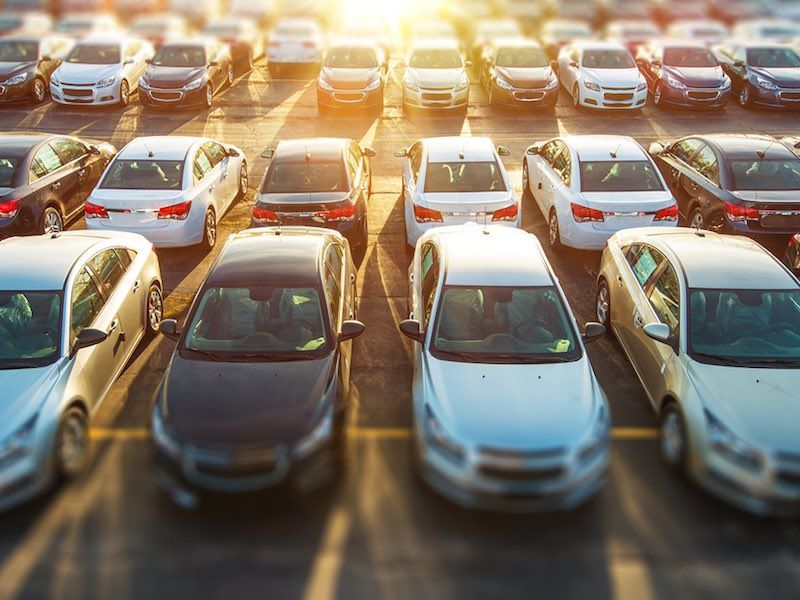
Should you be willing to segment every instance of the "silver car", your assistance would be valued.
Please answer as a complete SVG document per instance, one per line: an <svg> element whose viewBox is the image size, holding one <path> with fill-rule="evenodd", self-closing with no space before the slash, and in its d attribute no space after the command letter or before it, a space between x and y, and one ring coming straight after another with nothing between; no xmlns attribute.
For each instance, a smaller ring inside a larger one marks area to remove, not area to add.
<svg viewBox="0 0 800 600"><path fill-rule="evenodd" d="M517 229L469 224L430 230L421 237L409 270L409 318L400 324L401 331L413 340L413 446L419 472L431 487L462 506L516 512L569 509L587 500L602 487L607 469L610 435L609 407L593 372L581 338L588 340L601 336L605 329L597 323L588 324L582 336L540 244L533 235Z"/></svg>
<svg viewBox="0 0 800 600"><path fill-rule="evenodd" d="M800 506L800 283L783 264L751 239L684 228L673 229L641 228L621 231L611 238L603 254L597 285L597 319L612 329L636 371L660 420L660 451L665 462L677 471L685 471L701 485L740 507L758 513L794 513Z"/></svg>
<svg viewBox="0 0 800 600"><path fill-rule="evenodd" d="M157 331L163 312L160 266L151 243L137 234L76 231L38 236L9 238L0 243L0 387L3 391L0 407L0 511L40 493L57 479L74 477L82 471L89 457L89 421L143 337Z"/></svg>

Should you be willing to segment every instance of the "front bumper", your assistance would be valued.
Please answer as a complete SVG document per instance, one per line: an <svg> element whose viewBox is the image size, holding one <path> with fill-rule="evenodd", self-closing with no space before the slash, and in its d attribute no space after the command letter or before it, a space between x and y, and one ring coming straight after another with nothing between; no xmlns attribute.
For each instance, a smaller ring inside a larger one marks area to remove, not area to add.
<svg viewBox="0 0 800 600"><path fill-rule="evenodd" d="M550 108L554 107L557 101L559 93L558 85L554 89L536 88L515 88L512 90L503 89L492 82L494 103L502 106L525 107L535 107Z"/></svg>
<svg viewBox="0 0 800 600"><path fill-rule="evenodd" d="M421 109L439 109L452 110L466 108L469 100L469 87L459 90L452 88L440 89L426 88L422 87L416 90L412 90L404 85L403 96L403 100L406 106Z"/></svg>
<svg viewBox="0 0 800 600"><path fill-rule="evenodd" d="M16 102L30 100L33 96L33 79L29 77L29 79L21 84L13 85L0 84L0 103Z"/></svg>
<svg viewBox="0 0 800 600"><path fill-rule="evenodd" d="M648 94L647 89L639 90L635 87L618 89L612 88L603 88L599 91L588 89L581 83L581 99L580 104L584 107L595 108L607 110L635 110L643 108L646 103Z"/></svg>
<svg viewBox="0 0 800 600"><path fill-rule="evenodd" d="M0 467L0 512L10 509L43 493L54 482L54 475L50 466L46 464L38 464L36 455L30 455L6 466Z"/></svg>
<svg viewBox="0 0 800 600"><path fill-rule="evenodd" d="M373 107L382 106L383 92L383 87L368 92L363 90L344 90L336 89L333 91L326 90L317 85L317 100L318 106L335 107Z"/></svg>
<svg viewBox="0 0 800 600"><path fill-rule="evenodd" d="M767 90L760 87L751 85L752 94L751 99L753 103L774 108L779 108L796 109L800 108L800 88L784 88L776 90Z"/></svg>
<svg viewBox="0 0 800 600"><path fill-rule="evenodd" d="M731 88L699 88L677 89L670 86L662 81L662 100L671 105L685 107L700 108L704 107L713 108L717 108L725 106L729 100L731 95Z"/></svg>
<svg viewBox="0 0 800 600"><path fill-rule="evenodd" d="M205 85L193 90L185 91L183 88L173 89L145 87L140 84L139 89L139 97L142 104L149 107L188 106L204 105L206 98Z"/></svg>
<svg viewBox="0 0 800 600"><path fill-rule="evenodd" d="M50 88L51 97L54 102L64 105L92 105L96 106L117 104L120 100L120 82L115 80L115 83L109 86L98 88L94 85L70 85L62 82L58 85L51 83Z"/></svg>

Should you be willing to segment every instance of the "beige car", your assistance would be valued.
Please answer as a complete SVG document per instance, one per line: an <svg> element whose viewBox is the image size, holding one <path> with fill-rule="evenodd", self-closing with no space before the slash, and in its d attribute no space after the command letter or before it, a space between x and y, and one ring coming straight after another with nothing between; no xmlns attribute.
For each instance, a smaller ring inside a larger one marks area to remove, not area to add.
<svg viewBox="0 0 800 600"><path fill-rule="evenodd" d="M667 465L686 472L701 485L740 507L758 513L798 513L800 507L800 283L787 268L752 239L691 229L637 228L620 231L610 238L602 258L597 284L596 307L598 320L614 332L640 379L660 421L660 451Z"/></svg>

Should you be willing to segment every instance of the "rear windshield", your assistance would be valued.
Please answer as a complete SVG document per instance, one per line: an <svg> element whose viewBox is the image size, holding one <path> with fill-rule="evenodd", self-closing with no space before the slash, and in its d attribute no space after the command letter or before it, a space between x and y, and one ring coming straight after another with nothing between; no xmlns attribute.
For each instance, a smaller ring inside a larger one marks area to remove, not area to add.
<svg viewBox="0 0 800 600"><path fill-rule="evenodd" d="M462 67L462 58L458 51L454 49L417 49L412 55L409 62L409 66L413 68L432 69L454 69Z"/></svg>
<svg viewBox="0 0 800 600"><path fill-rule="evenodd" d="M747 50L747 63L752 67L775 68L787 68L800 67L800 56L795 52L789 48L777 47L771 48L759 48Z"/></svg>
<svg viewBox="0 0 800 600"><path fill-rule="evenodd" d="M168 46L162 46L156 53L152 61L153 66L180 67L200 67L206 64L205 52L203 47L195 45L170 45Z"/></svg>
<svg viewBox="0 0 800 600"><path fill-rule="evenodd" d="M654 166L648 161L581 161L581 192L624 192L647 191L660 191L664 189Z"/></svg>
<svg viewBox="0 0 800 600"><path fill-rule="evenodd" d="M269 171L269 175L262 188L262 193L307 193L340 192L347 191L348 187L343 165L340 161L295 161L273 163Z"/></svg>
<svg viewBox="0 0 800 600"><path fill-rule="evenodd" d="M733 189L745 191L750 190L800 190L800 160L793 159L785 160L762 159L754 160L732 160L730 164L733 180Z"/></svg>
<svg viewBox="0 0 800 600"><path fill-rule="evenodd" d="M164 190L182 190L183 170L183 161L149 160L117 160L113 162L101 183L100 188L105 189Z"/></svg>
<svg viewBox="0 0 800 600"><path fill-rule="evenodd" d="M115 44L79 44L72 49L65 59L66 62L71 63L102 64L116 64L121 62L120 46Z"/></svg>
<svg viewBox="0 0 800 600"><path fill-rule="evenodd" d="M664 58L663 62L665 66L684 67L713 67L718 65L718 61L710 50L704 48L680 47L673 47L664 50Z"/></svg>
<svg viewBox="0 0 800 600"><path fill-rule="evenodd" d="M0 62L25 62L38 60L38 43L29 41L0 41Z"/></svg>
<svg viewBox="0 0 800 600"><path fill-rule="evenodd" d="M369 68L373 68L378 66L378 60L375 51L369 48L359 47L335 47L328 51L324 65L333 68L358 68L362 69Z"/></svg>
<svg viewBox="0 0 800 600"><path fill-rule="evenodd" d="M516 68L540 68L549 66L550 62L548 57L542 49L530 47L520 47L518 48L508 47L499 49L497 56L496 64L501 67Z"/></svg>
<svg viewBox="0 0 800 600"><path fill-rule="evenodd" d="M588 50L583 53L582 66L588 68L606 69L623 68L634 68L636 65L630 53L625 50Z"/></svg>
<svg viewBox="0 0 800 600"><path fill-rule="evenodd" d="M507 191L500 167L496 161L482 161L480 162L428 162L424 189L425 193L452 193L501 191Z"/></svg>

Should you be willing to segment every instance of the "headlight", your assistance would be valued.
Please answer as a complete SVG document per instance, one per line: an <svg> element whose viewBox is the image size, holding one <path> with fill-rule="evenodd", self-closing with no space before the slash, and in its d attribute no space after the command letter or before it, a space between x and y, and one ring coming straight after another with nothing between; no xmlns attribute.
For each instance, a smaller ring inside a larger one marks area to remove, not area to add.
<svg viewBox="0 0 800 600"><path fill-rule="evenodd" d="M685 89L688 87L684 83L673 77L667 74L666 79L667 85L673 88L678 89Z"/></svg>
<svg viewBox="0 0 800 600"><path fill-rule="evenodd" d="M731 86L731 82L730 78L726 76L723 79L721 86L722 89L729 89Z"/></svg>
<svg viewBox="0 0 800 600"><path fill-rule="evenodd" d="M191 81L184 86L184 91L189 91L197 89L202 86L204 82L204 78L201 76Z"/></svg>
<svg viewBox="0 0 800 600"><path fill-rule="evenodd" d="M369 92L374 91L380 88L382 83L380 78L377 78L367 86L364 90L365 92Z"/></svg>
<svg viewBox="0 0 800 600"><path fill-rule="evenodd" d="M586 81L585 80L584 85L587 89L599 92L601 88L600 87L597 83L590 81Z"/></svg>
<svg viewBox="0 0 800 600"><path fill-rule="evenodd" d="M411 91L417 91L419 90L419 86L415 82L405 79L404 78L403 83L406 88L407 89Z"/></svg>
<svg viewBox="0 0 800 600"><path fill-rule="evenodd" d="M38 417L38 412L4 440L0 446L0 467L30 452L33 439L34 428Z"/></svg>
<svg viewBox="0 0 800 600"><path fill-rule="evenodd" d="M545 88L546 90L550 90L554 89L558 87L559 83L558 79L554 76L548 83Z"/></svg>
<svg viewBox="0 0 800 600"><path fill-rule="evenodd" d="M426 404L425 411L425 415L424 430L427 443L442 455L451 460L458 463L462 462L464 458L464 452L461 446L451 439L446 433L438 420L434 415L429 407Z"/></svg>
<svg viewBox="0 0 800 600"><path fill-rule="evenodd" d="M166 455L174 459L178 458L181 453L181 446L169 433L163 421L159 407L157 404L153 411L152 416L151 433L153 441L157 448Z"/></svg>
<svg viewBox="0 0 800 600"><path fill-rule="evenodd" d="M715 452L744 469L751 471L759 471L763 466L763 457L759 451L733 434L720 420L707 410L705 410L709 445Z"/></svg>
<svg viewBox="0 0 800 600"><path fill-rule="evenodd" d="M311 432L296 443L293 449L293 454L298 458L303 458L310 455L323 445L331 440L333 429L333 406L331 405L315 427Z"/></svg>
<svg viewBox="0 0 800 600"><path fill-rule="evenodd" d="M468 88L469 84L469 79L465 78L456 85L455 91L460 91Z"/></svg>
<svg viewBox="0 0 800 600"><path fill-rule="evenodd" d="M778 89L775 84L761 77L757 77L756 80L757 85L766 90L771 90L773 91Z"/></svg>
<svg viewBox="0 0 800 600"><path fill-rule="evenodd" d="M643 91L647 89L647 85L646 81L641 81L643 82L640 82L637 88L637 92L639 92Z"/></svg>
<svg viewBox="0 0 800 600"><path fill-rule="evenodd" d="M10 78L5 81L6 85L17 85L23 83L27 80L29 75L28 72L24 72Z"/></svg>
<svg viewBox="0 0 800 600"><path fill-rule="evenodd" d="M60 82L57 77L57 72L53 72L51 75L50 79L50 83L54 85L59 86Z"/></svg>
<svg viewBox="0 0 800 600"><path fill-rule="evenodd" d="M331 92L335 90L334 89L324 78L320 77L318 79L318 86L324 90Z"/></svg>
<svg viewBox="0 0 800 600"><path fill-rule="evenodd" d="M509 91L514 89L512 85L511 85L506 81L500 77L499 76L495 78L495 82L498 87L505 90L509 90Z"/></svg>
<svg viewBox="0 0 800 600"><path fill-rule="evenodd" d="M107 87L113 85L116 79L116 76L111 76L106 78L105 78L97 82L96 87L100 88Z"/></svg>

